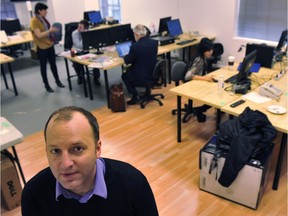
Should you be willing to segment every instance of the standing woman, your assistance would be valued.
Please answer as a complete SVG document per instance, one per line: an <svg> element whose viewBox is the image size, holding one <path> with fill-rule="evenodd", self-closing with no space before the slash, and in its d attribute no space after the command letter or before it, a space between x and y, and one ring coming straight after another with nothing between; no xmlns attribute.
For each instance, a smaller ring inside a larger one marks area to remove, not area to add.
<svg viewBox="0 0 288 216"><path fill-rule="evenodd" d="M58 87L63 88L65 87L59 79L58 72L56 64L56 56L55 52L54 45L53 33L60 30L58 28L52 27L46 18L48 6L42 3L37 3L35 6L35 16L31 20L30 27L35 45L36 43L37 55L40 62L40 67L42 79L47 92L51 93L55 91L50 87L47 76L47 70L46 66L48 60L53 75L56 83Z"/></svg>

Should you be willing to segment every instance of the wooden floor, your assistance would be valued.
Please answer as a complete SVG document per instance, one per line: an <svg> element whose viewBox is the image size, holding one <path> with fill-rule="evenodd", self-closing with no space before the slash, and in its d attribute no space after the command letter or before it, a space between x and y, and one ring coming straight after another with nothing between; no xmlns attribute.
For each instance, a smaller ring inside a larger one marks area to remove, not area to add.
<svg viewBox="0 0 288 216"><path fill-rule="evenodd" d="M182 142L177 144L176 137L176 116L171 116L171 110L176 107L176 97L168 92L171 85L166 88L154 91L159 91L165 94L164 104L161 108L157 103L152 102L145 109L141 109L137 106L131 106L127 107L127 111L123 113L113 113L105 107L93 111L99 122L102 142L102 156L122 160L130 163L142 171L148 179L154 192L160 216L191 216L196 215L211 216L241 215L252 216L283 216L287 215L287 161L283 167L278 191L272 190L272 183L279 147L280 135L275 141L276 145L273 152L272 169L269 176L268 185L264 195L257 210L254 210L199 190L199 150L215 132L215 108L208 110L206 123L198 123L196 119L192 119L182 127ZM48 165L45 154L45 146L43 136L43 130L25 138L24 142L16 146L26 179L28 180L39 171ZM2 216L21 216L20 206L16 209L9 211L2 210ZM228 117L224 115L224 120Z"/></svg>

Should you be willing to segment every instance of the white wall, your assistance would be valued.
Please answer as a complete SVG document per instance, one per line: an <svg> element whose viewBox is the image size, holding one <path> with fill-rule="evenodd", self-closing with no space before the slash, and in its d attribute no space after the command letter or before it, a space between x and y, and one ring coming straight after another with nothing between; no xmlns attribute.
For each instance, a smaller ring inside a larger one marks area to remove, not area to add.
<svg viewBox="0 0 288 216"><path fill-rule="evenodd" d="M245 47L239 54L238 50L241 45L250 42L254 42L263 43L263 41L257 41L239 39L234 37L234 35L237 17L237 6L238 0L182 0L166 1L168 0L147 0L143 1L127 0L122 0L122 23L131 23L132 27L140 23L149 26L153 23L158 30L159 18L168 16L172 16L172 18L180 18L183 31L199 31L201 34L216 35L216 42L221 42L224 46L223 65L227 64L227 56L232 55L236 56L236 61L241 61L245 54ZM52 23L56 21L63 23L73 22L81 20L83 17L83 11L95 10L99 10L98 0L47 0L48 10L47 19ZM31 16L27 10L26 3L16 3L16 10L22 24L28 25ZM272 43L272 45L276 45L276 43Z"/></svg>

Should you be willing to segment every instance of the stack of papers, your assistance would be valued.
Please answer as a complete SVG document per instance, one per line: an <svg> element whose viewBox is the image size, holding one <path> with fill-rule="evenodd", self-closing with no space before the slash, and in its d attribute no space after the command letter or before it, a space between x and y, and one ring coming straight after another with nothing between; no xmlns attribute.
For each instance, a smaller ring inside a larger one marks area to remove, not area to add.
<svg viewBox="0 0 288 216"><path fill-rule="evenodd" d="M88 67L95 68L101 68L105 67L114 63L114 62L112 57L105 56L102 56L98 57L94 57L89 60L92 62L92 63L88 65Z"/></svg>
<svg viewBox="0 0 288 216"><path fill-rule="evenodd" d="M86 54L82 55L76 57L81 60L89 59L95 57L96 57L96 55L91 53L87 53L89 54Z"/></svg>

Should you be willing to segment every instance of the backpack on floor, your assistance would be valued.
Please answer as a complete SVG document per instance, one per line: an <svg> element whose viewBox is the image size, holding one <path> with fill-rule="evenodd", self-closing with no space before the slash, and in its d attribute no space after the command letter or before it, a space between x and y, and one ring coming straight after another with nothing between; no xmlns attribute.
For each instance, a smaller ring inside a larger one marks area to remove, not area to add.
<svg viewBox="0 0 288 216"><path fill-rule="evenodd" d="M124 94L124 91L122 83L118 84L113 84L110 88L110 98L109 96L110 107L113 112L125 112L126 110Z"/></svg>

